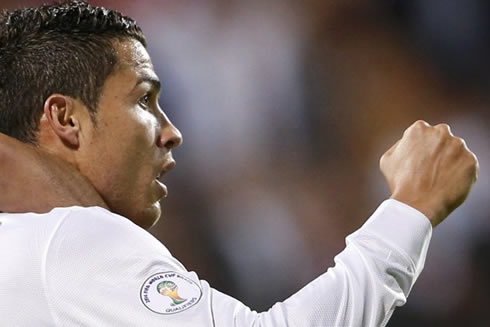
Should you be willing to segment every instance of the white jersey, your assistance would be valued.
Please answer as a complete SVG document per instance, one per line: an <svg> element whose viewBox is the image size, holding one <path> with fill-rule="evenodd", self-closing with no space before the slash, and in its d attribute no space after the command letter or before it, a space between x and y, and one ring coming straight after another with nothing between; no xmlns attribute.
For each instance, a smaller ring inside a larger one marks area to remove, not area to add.
<svg viewBox="0 0 490 327"><path fill-rule="evenodd" d="M416 210L396 200L386 200L359 230L346 238L347 247L335 257L335 267L331 268L288 299L273 306L266 312L257 313L239 301L214 289L205 281L199 279L196 273L187 271L156 238L127 219L98 207L83 207L57 208L46 214L0 214L0 326L142 326L189 327L296 326L300 327L385 326L395 307L405 303L407 295L423 267L432 230L429 220Z"/></svg>

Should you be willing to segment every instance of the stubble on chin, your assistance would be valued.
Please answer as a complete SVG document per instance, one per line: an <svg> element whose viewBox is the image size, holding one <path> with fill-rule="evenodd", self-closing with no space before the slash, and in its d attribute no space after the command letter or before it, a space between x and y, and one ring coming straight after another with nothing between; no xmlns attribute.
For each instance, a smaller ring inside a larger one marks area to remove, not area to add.
<svg viewBox="0 0 490 327"><path fill-rule="evenodd" d="M159 201L158 201L154 203L149 207L143 210L138 216L138 220L134 222L141 227L148 230L149 229L156 225L157 223L160 219L162 213L161 209L161 205Z"/></svg>

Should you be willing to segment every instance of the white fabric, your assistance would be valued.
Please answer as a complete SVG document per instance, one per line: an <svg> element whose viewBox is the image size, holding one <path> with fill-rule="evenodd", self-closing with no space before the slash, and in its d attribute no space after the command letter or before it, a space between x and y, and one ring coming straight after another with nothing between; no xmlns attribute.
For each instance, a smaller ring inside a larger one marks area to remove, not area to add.
<svg viewBox="0 0 490 327"><path fill-rule="evenodd" d="M347 247L335 259L336 265L285 301L276 304L267 312L257 313L235 299L213 289L193 272L188 272L157 239L125 218L98 207L84 208L79 207L57 208L46 214L0 214L0 326L143 326L188 327L295 326L302 327L385 326L395 307L405 303L407 295L423 267L432 230L429 220L415 209L395 200L386 200L359 230L347 237ZM141 291L150 276L165 272L173 272L191 281L174 280L182 293L187 285L195 285L194 294L202 292L200 299L187 302L185 310L179 311L179 305L170 304L171 298L157 293L155 283L147 289L155 292L151 300L166 301L161 310L170 308L178 312L171 314L152 312L143 302Z"/></svg>

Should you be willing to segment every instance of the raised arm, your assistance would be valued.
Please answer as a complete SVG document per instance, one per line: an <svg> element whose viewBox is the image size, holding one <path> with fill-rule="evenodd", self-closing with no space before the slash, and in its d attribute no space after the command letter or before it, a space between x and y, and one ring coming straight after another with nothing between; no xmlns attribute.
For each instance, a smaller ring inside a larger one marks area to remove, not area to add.
<svg viewBox="0 0 490 327"><path fill-rule="evenodd" d="M347 237L347 246L335 259L336 265L285 301L275 305L268 312L256 313L238 301L213 289L204 281L199 281L196 274L187 272L168 252L162 245L127 220L116 218L109 212L98 212L110 219L108 227L101 227L103 220L98 216L90 220L91 211L80 211L82 219L71 219L62 224L50 251L58 256L58 266L51 266L58 274L47 274L57 280L66 279L63 283L81 285L84 290L97 295L98 301L92 301L80 302L79 288L55 288L58 314L68 321L80 318L69 314L74 310L66 309L62 305L75 306L90 319L82 325L114 325L117 319L123 325L145 322L147 326L250 326L265 327L288 326L314 327L323 326L385 326L396 306L404 304L413 285L422 270L433 225L438 225L447 215L464 201L478 175L478 161L462 140L452 135L447 125L431 126L423 122L416 122L382 158L380 165L392 192L392 198L381 205L359 230ZM0 135L0 209L8 211L46 211L56 206L73 205L103 205L102 201L87 181L72 168L45 153L4 136ZM156 285L146 285L149 277L161 275L174 277L167 277L181 288L183 300L190 301L179 306L157 291ZM71 273L70 268L90 266L90 274ZM80 246L80 238L84 245L98 243L105 251L93 251L92 247ZM148 286L147 298L136 296L141 292L145 292ZM125 224L119 233L115 225ZM66 235L76 236L72 243ZM110 260L112 269L108 271L107 264ZM70 260L75 260L77 264L70 264ZM159 305L153 308L152 301ZM101 323L93 324L94 319Z"/></svg>
<svg viewBox="0 0 490 327"><path fill-rule="evenodd" d="M18 212L35 212L40 213L47 212L56 207L65 207L77 205L82 206L99 206L107 208L106 204L87 179L82 176L75 168L55 157L33 146L25 144L15 139L0 133L0 211L13 213Z"/></svg>
<svg viewBox="0 0 490 327"><path fill-rule="evenodd" d="M374 327L385 326L396 307L404 304L412 287L423 268L433 226L441 222L467 195L478 173L477 160L460 139L453 136L446 125L432 126L418 121L408 129L401 140L382 157L381 167L393 192L392 198L384 202L359 230L347 237L347 246L335 259L336 265L286 300L278 303L266 312L257 313L239 301L212 288L207 282L199 280L196 274L185 270L161 245L140 229L104 210L79 209L67 216L51 246L51 253L56 255L58 265L51 265L53 280L48 285L77 285L81 287L54 287L50 290L60 307L58 313L65 321L83 325L138 325L143 321L145 326L274 327L284 326L311 327ZM158 284L172 281L174 293L161 293ZM85 321L80 321L79 315L73 315L73 306L85 313ZM74 267L90 267L90 273L73 272ZM95 251L83 244L97 244L105 251ZM79 298L79 289L83 289L90 297ZM67 235L77 235L72 243ZM111 262L109 271L106 263Z"/></svg>
<svg viewBox="0 0 490 327"><path fill-rule="evenodd" d="M321 326L344 327L376 327L385 326L396 307L404 304L412 287L423 268L432 231L431 226L426 217L416 210L396 200L389 200L384 202L360 229L347 237L347 247L335 257L335 266L331 268L285 301L277 303L267 312L255 313L236 300L213 289L213 304L216 326L250 326L265 327L288 326L314 327Z"/></svg>
<svg viewBox="0 0 490 327"><path fill-rule="evenodd" d="M392 199L383 203L361 228L347 238L347 247L335 259L336 265L283 303L278 303L265 313L254 313L235 300L218 292L214 295L217 326L335 326L385 326L395 308L404 304L412 287L423 268L432 230L431 225L435 227L465 200L478 175L478 161L462 139L454 136L447 124L432 126L422 121L417 121L406 130L401 140L385 153L380 161L380 166L392 192ZM218 307L231 307L225 314Z"/></svg>

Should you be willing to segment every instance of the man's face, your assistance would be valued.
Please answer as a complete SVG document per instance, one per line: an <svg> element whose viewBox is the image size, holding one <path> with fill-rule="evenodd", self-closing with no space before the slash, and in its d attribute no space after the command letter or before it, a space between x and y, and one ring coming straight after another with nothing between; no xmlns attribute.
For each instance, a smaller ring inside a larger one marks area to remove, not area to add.
<svg viewBox="0 0 490 327"><path fill-rule="evenodd" d="M159 106L158 101L160 84L153 68L150 57L141 43L133 39L115 43L119 61L118 66L105 82L99 102L96 118L98 126L82 134L82 150L77 163L81 173L89 179L113 211L127 217L137 224L147 229L155 224L161 215L161 210L159 200L167 194L166 187L157 180L159 176L172 168L175 164L170 150L182 143L181 134L169 120Z"/></svg>

